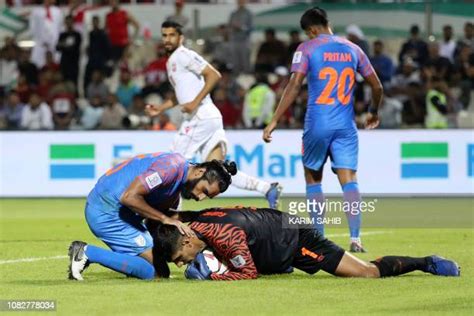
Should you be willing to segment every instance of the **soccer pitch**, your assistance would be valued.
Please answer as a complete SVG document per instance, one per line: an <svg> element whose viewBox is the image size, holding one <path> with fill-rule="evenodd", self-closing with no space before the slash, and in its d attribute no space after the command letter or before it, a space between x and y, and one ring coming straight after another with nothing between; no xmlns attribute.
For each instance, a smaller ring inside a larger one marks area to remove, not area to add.
<svg viewBox="0 0 474 316"><path fill-rule="evenodd" d="M381 216L412 215L413 221L420 221L433 216L459 217L465 225L452 224L448 229L429 225L425 228L408 228L398 224L387 227L372 227L363 229L363 242L370 253L358 255L364 259L370 260L383 255L401 255L420 256L436 254L456 260L461 265L461 278L437 277L419 272L395 278L379 279L347 279L337 278L322 272L312 276L298 271L290 275L262 277L258 280L230 282L188 281L184 279L183 271L172 265L172 279L147 282L129 278L96 265L91 266L84 274L85 282L67 281L67 250L71 241L80 240L106 247L90 233L83 215L84 199L0 199L0 299L57 300L57 314L69 315L176 314L221 314L228 315L245 314L286 315L369 314L457 314L473 315L474 311L474 233L472 225L474 214L473 200L465 198L445 198L427 199L391 198L383 201L379 206ZM184 209L199 209L211 206L246 205L265 206L263 199L216 199L199 203L189 202L185 204ZM346 224L339 228L331 228L327 230L328 237L346 248L348 241Z"/></svg>

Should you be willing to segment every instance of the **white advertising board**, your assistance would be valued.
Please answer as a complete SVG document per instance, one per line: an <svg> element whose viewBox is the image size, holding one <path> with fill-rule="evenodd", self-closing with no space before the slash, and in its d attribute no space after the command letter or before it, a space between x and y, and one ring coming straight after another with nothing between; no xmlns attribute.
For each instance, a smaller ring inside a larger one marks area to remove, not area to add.
<svg viewBox="0 0 474 316"><path fill-rule="evenodd" d="M170 147L174 132L123 131L100 131L96 132L0 132L0 164L1 170L0 197L85 197L100 176L117 162L141 153L165 151ZM424 194L441 195L445 194L474 195L474 135L472 130L429 131L425 130L398 130L394 131L361 131L359 137L358 181L361 192L367 194L402 194L415 195ZM273 143L265 144L261 139L261 131L227 131L229 158L236 161L242 171L268 181L282 183L287 193L301 194L305 192L305 184L301 159L301 131L275 131ZM341 189L327 162L324 172L323 188L326 193L340 193ZM232 187L224 194L228 196L254 196L258 194Z"/></svg>

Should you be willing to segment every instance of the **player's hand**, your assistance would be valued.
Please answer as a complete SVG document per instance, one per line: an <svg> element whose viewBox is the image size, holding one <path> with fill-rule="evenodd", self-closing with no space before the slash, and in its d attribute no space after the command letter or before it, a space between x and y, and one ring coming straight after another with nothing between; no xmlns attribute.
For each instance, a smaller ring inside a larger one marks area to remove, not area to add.
<svg viewBox="0 0 474 316"><path fill-rule="evenodd" d="M186 236L189 237L194 237L196 236L194 232L191 228L180 221L169 217L167 217L163 222L163 224L176 226L181 234Z"/></svg>
<svg viewBox="0 0 474 316"><path fill-rule="evenodd" d="M189 102L184 104L182 104L181 111L184 113L191 113L197 108L199 104L194 101Z"/></svg>
<svg viewBox="0 0 474 316"><path fill-rule="evenodd" d="M380 122L379 118L377 114L368 113L366 117L365 128L366 129L374 129L378 126Z"/></svg>
<svg viewBox="0 0 474 316"><path fill-rule="evenodd" d="M263 140L268 143L269 143L272 141L272 137L271 135L274 130L275 129L277 124L276 122L272 120L266 127L263 132Z"/></svg>
<svg viewBox="0 0 474 316"><path fill-rule="evenodd" d="M150 104L147 104L145 108L145 112L148 116L153 117L155 117L161 114L162 112L161 108L158 106Z"/></svg>

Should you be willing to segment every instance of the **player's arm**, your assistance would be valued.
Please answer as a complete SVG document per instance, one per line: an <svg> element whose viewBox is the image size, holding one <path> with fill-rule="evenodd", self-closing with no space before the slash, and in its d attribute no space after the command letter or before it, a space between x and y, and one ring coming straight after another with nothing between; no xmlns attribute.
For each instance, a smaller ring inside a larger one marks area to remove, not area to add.
<svg viewBox="0 0 474 316"><path fill-rule="evenodd" d="M271 121L264 131L263 136L263 140L266 142L271 142L272 139L271 134L276 127L280 119L286 111L294 102L297 97L302 85L306 75L301 72L294 72L291 76L289 81L283 92L281 99Z"/></svg>
<svg viewBox="0 0 474 316"><path fill-rule="evenodd" d="M171 98L173 99L168 99L164 101L161 105L157 105L147 104L145 108L145 111L148 116L152 117L156 117L160 115L160 114L177 105L177 101L175 97Z"/></svg>
<svg viewBox="0 0 474 316"><path fill-rule="evenodd" d="M372 93L372 102L369 108L369 112L367 116L365 126L367 129L371 129L375 128L379 125L378 110L382 102L383 96L383 87L378 77L374 71L373 73L366 77L365 76L365 80L369 85L371 89Z"/></svg>
<svg viewBox="0 0 474 316"><path fill-rule="evenodd" d="M204 86L194 99L194 100L190 102L183 105L182 111L189 113L193 112L199 105L202 101L214 88L218 82L221 79L221 75L219 71L215 69L211 64L207 64L200 74L203 76L205 82Z"/></svg>
<svg viewBox="0 0 474 316"><path fill-rule="evenodd" d="M366 118L365 127L367 129L371 129L375 128L379 125L380 121L378 115L378 110L382 102L383 94L383 87L380 81L367 56L361 49L357 47L358 62L357 66L357 70L364 78L367 83L370 87L372 91L372 102L369 108L369 112Z"/></svg>
<svg viewBox="0 0 474 316"><path fill-rule="evenodd" d="M233 226L232 227L224 226L216 231L214 238L208 238L208 244L216 251L224 256L223 258L228 265L229 271L224 274L211 273L210 278L213 280L234 280L257 279L258 273L249 249L245 232L240 228Z"/></svg>
<svg viewBox="0 0 474 316"><path fill-rule="evenodd" d="M161 222L161 223L175 226L179 229L181 234L191 236L195 235L188 227L178 220L171 218L167 216L162 212L156 209L151 206L146 202L145 197L149 192L144 186L141 181L139 177L137 177L126 190L122 195L120 199L120 203L125 206L129 208L134 212L148 219Z"/></svg>

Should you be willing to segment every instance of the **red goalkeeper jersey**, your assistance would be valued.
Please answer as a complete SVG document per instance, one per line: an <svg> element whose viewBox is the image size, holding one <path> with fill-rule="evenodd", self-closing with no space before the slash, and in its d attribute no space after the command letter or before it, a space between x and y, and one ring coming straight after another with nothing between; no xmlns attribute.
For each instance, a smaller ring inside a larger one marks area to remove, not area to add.
<svg viewBox="0 0 474 316"><path fill-rule="evenodd" d="M200 238L204 240L214 251L215 255L228 266L229 272L221 275L212 273L211 278L215 280L229 280L254 279L260 274L272 274L285 272L291 265L298 248L298 229L284 228L283 224L289 215L272 209L232 208L216 208L202 211L198 217L191 224L191 228L197 232Z"/></svg>

